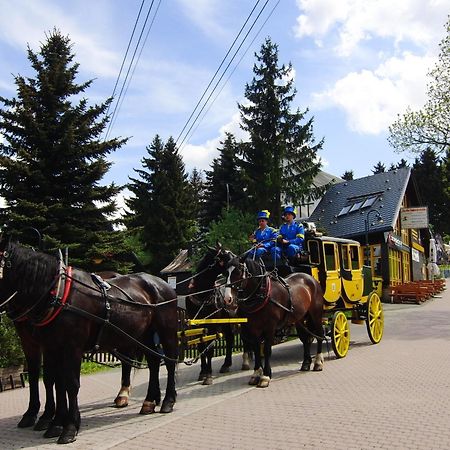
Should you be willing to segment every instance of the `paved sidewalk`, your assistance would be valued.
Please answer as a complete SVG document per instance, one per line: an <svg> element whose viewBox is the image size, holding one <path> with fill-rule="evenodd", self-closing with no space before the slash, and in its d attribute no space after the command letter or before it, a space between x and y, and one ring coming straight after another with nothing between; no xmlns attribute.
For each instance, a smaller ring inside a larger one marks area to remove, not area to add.
<svg viewBox="0 0 450 450"><path fill-rule="evenodd" d="M450 288L439 296L421 305L385 305L385 333L380 345L371 345L364 325L351 325L351 347L346 359L335 360L331 347L322 373L298 372L301 349L296 340L274 347L273 379L268 389L258 389L247 385L250 372L240 372L241 357L237 356L234 361L234 370L231 374L217 375L212 386L201 386L195 380L199 370L198 365L190 367L180 365L178 373L178 400L173 414L144 416L138 414L146 389L147 372L142 370L135 373L130 407L121 410L110 407L119 387L120 370L82 377L80 396L82 427L76 442L67 446L71 449L109 449L113 448L142 449L272 449L450 449L450 428L448 424L450 407ZM40 449L55 448L55 441L42 438L40 432L16 429L16 425L28 403L28 388L0 393L0 449L36 448ZM216 369L221 363L220 357L215 363Z"/></svg>

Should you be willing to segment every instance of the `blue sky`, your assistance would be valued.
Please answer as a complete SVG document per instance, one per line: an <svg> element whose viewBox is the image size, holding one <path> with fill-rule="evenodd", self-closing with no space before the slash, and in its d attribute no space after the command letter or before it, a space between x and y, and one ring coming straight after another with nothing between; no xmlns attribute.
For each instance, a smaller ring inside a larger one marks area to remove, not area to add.
<svg viewBox="0 0 450 450"><path fill-rule="evenodd" d="M371 169L380 160L388 165L408 155L394 153L386 140L389 126L408 106L418 110L426 100L426 75L436 62L447 16L450 11L448 0L270 0L213 97L214 102L205 107L206 114L183 144L181 151L187 169L208 169L225 132L231 131L241 138L237 102L243 102L245 84L253 78L254 54L268 35L279 47L280 63L292 63L297 94L293 107L309 108L309 117L314 115L314 133L316 140L325 139L321 156L325 171L339 176L351 169L357 178L371 174ZM159 7L144 47L136 53L140 57L111 129L111 136L130 136L128 144L110 156L113 166L103 182L125 184L146 153L145 148L157 133L165 140L171 135L176 139L257 0L154 0L152 14ZM55 27L71 38L76 61L80 63L78 82L96 79L85 95L91 102L101 102L111 95L142 0L0 0L0 95L9 98L16 96L13 75L35 76L26 55L27 44L37 51L47 32ZM151 1L147 0L136 33L138 37ZM265 0L259 2L256 12L264 6ZM136 37L129 52L131 56L136 44ZM125 62L125 74L130 61Z"/></svg>

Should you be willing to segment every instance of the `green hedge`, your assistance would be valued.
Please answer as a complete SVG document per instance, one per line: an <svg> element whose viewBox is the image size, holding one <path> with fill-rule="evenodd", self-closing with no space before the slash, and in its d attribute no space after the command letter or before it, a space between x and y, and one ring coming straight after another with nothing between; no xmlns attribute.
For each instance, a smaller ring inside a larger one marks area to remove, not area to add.
<svg viewBox="0 0 450 450"><path fill-rule="evenodd" d="M4 314L0 316L0 367L7 367L24 364L24 357L20 342L15 330L13 323Z"/></svg>

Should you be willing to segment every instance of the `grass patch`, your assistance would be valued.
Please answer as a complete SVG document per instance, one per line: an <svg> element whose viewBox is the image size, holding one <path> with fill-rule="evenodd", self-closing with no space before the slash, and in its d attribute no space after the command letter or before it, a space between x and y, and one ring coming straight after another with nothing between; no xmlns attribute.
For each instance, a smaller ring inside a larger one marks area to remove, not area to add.
<svg viewBox="0 0 450 450"><path fill-rule="evenodd" d="M79 372L83 375L87 374L91 374L108 370L112 369L113 367L96 363L91 361L87 361L89 362L82 362L81 367L81 372Z"/></svg>

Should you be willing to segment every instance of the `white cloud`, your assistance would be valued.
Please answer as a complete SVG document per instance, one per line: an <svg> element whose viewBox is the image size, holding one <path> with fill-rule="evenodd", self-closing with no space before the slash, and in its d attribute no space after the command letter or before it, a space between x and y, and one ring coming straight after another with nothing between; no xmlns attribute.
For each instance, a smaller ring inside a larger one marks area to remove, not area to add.
<svg viewBox="0 0 450 450"><path fill-rule="evenodd" d="M399 1L385 0L325 0L297 0L297 4L301 12L293 31L298 38L309 36L315 39L318 45L322 45L322 40L334 36L337 42L335 49L340 56L347 56L351 54L359 43L376 37L393 39L396 44L407 41L426 48L439 41L443 34L443 26L448 13L448 0L403 0Z"/></svg>
<svg viewBox="0 0 450 450"><path fill-rule="evenodd" d="M386 131L388 127L396 118L398 113L402 113L409 105L414 109L422 107L426 99L426 74L432 63L432 58L423 58L406 53L402 58L391 58L381 65L374 71L364 70L357 72L352 72L335 82L334 86L324 92L313 94L313 106L320 109L337 107L345 112L347 123L351 130L361 133L376 134Z"/></svg>
<svg viewBox="0 0 450 450"><path fill-rule="evenodd" d="M24 59L27 43L35 52L46 39L44 35L55 28L60 30L64 36L68 35L74 45L73 49L76 54L76 60L81 63L82 69L92 72L97 76L116 76L120 62L119 54L109 49L113 47L110 41L113 35L107 21L99 22L99 17L105 16L106 8L102 14L93 13L93 9L102 8L103 2L87 2L74 5L62 3L58 6L53 2L26 0L17 0L13 2L2 2L0 18L0 39L19 49L24 51ZM89 21L94 17L96 22L89 26ZM68 10L72 5L73 9Z"/></svg>

